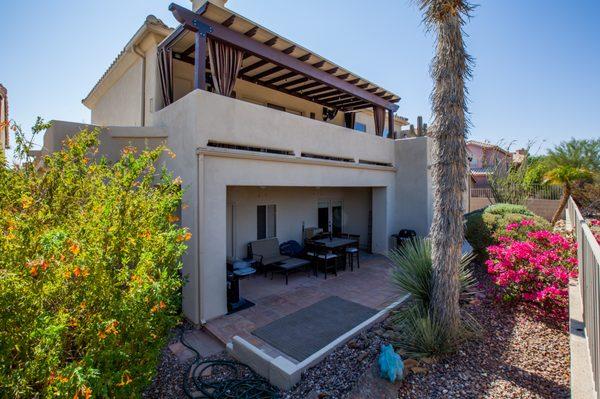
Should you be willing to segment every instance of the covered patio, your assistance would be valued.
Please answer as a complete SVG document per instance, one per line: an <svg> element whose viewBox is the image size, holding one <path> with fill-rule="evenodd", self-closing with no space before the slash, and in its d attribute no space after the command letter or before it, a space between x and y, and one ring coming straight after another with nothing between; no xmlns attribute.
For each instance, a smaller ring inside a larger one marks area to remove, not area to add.
<svg viewBox="0 0 600 399"><path fill-rule="evenodd" d="M272 280L259 274L241 281L240 288L245 298L255 303L253 307L209 321L204 327L224 344L230 343L235 335L244 339L272 357L287 356L252 334L254 330L311 305L331 296L336 296L368 307L378 311L400 299L404 294L390 282L391 263L385 256L361 252L361 269L341 271L338 276L327 279L301 274L290 280L289 285L283 284L281 276L277 276Z"/></svg>

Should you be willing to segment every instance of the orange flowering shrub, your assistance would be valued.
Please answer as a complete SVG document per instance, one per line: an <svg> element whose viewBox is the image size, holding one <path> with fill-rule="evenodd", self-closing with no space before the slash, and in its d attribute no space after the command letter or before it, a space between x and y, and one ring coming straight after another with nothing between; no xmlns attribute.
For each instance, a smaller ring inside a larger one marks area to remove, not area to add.
<svg viewBox="0 0 600 399"><path fill-rule="evenodd" d="M138 397L155 373L157 362L170 330L180 319L181 259L190 233L176 225L181 189L166 172L155 166L164 148L142 151L127 146L118 162L112 164L96 155L94 149L98 146L97 133L84 131L65 141L63 150L46 157L43 168L37 170L31 162L18 167L0 166L0 397L22 398L43 397L49 398Z"/></svg>

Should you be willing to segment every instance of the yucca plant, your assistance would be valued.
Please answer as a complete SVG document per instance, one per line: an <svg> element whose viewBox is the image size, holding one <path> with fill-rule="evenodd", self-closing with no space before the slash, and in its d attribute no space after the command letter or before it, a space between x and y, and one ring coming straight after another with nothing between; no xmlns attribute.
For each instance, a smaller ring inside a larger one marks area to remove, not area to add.
<svg viewBox="0 0 600 399"><path fill-rule="evenodd" d="M390 251L388 256L394 264L392 272L392 280L395 285L401 289L411 294L412 299L425 309L428 309L430 305L432 288L433 283L432 276L432 246L429 240L421 238L417 238L410 241L410 243L398 249ZM469 265L474 260L475 256L472 252L462 256L459 266L460 296L461 300L465 300L474 295L476 282Z"/></svg>
<svg viewBox="0 0 600 399"><path fill-rule="evenodd" d="M438 356L452 352L461 341L476 334L480 329L478 324L466 311L462 310L460 315L461 321L459 329L451 333L438 321L432 317L429 309L432 297L433 281L433 267L431 241L417 237L401 248L390 252L388 256L394 264L392 271L392 282L400 289L411 294L412 305L395 313L393 320L399 333L398 341L393 344L402 349L411 357ZM460 301L466 301L473 297L476 292L476 280L469 266L476 256L472 252L462 256L459 266L460 296Z"/></svg>

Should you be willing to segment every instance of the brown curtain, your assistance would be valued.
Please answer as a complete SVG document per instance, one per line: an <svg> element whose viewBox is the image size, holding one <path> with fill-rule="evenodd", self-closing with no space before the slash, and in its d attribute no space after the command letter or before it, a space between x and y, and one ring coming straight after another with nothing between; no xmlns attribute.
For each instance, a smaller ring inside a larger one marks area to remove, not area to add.
<svg viewBox="0 0 600 399"><path fill-rule="evenodd" d="M354 129L356 116L356 113L352 112L345 112L344 115L345 127L350 129Z"/></svg>
<svg viewBox="0 0 600 399"><path fill-rule="evenodd" d="M209 37L207 43L213 84L216 93L228 96L232 95L236 80L242 64L243 56L243 51L239 50L224 43L215 40Z"/></svg>
<svg viewBox="0 0 600 399"><path fill-rule="evenodd" d="M173 67L172 50L163 48L158 50L158 62L161 86L164 104L166 106L170 105L173 101Z"/></svg>
<svg viewBox="0 0 600 399"><path fill-rule="evenodd" d="M385 114L386 112L384 108L379 106L373 106L374 116L375 130L377 135L379 136L383 136L384 129L385 125Z"/></svg>

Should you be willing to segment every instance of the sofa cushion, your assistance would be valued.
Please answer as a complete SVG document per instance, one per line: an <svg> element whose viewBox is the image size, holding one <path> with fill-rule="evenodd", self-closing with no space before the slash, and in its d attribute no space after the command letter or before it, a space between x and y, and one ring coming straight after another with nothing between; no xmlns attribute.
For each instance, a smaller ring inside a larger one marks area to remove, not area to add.
<svg viewBox="0 0 600 399"><path fill-rule="evenodd" d="M281 256L280 255L278 238L268 238L270 239L265 239L254 241L250 243L253 255L259 255L263 257L263 264L265 259L277 256Z"/></svg>
<svg viewBox="0 0 600 399"><path fill-rule="evenodd" d="M279 262L283 262L289 260L290 258L289 256L281 255L275 255L277 256L265 257L262 260L262 264L265 266L273 264Z"/></svg>

